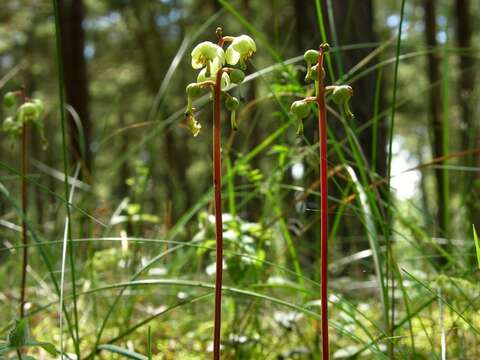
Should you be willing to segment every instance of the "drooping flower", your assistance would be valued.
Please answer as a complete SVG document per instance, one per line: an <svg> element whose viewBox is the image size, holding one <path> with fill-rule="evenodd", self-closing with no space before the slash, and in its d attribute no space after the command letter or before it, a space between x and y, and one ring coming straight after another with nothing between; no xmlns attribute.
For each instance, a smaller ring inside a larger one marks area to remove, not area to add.
<svg viewBox="0 0 480 360"><path fill-rule="evenodd" d="M350 109L349 105L349 101L353 94L353 90L351 86L347 85L342 85L338 86L334 86L334 88L332 94L332 100L338 105L343 106L345 112L349 118L353 118L354 116Z"/></svg>
<svg viewBox="0 0 480 360"><path fill-rule="evenodd" d="M225 104L226 108L231 112L231 116L230 121L231 119L231 126L233 130L237 130L238 126L236 120L236 111L240 103L238 99L236 97L230 96L226 98Z"/></svg>
<svg viewBox="0 0 480 360"><path fill-rule="evenodd" d="M209 72L215 73L225 62L225 53L223 49L219 46L209 41L205 41L197 45L193 50L191 54L192 58L191 64L194 69L201 69L207 67Z"/></svg>
<svg viewBox="0 0 480 360"><path fill-rule="evenodd" d="M307 101L305 100L300 100L292 103L291 108L290 110L297 119L297 135L299 135L303 134L303 119L307 117L310 113L311 110L309 105Z"/></svg>
<svg viewBox="0 0 480 360"><path fill-rule="evenodd" d="M253 39L247 35L241 35L235 38L227 49L225 55L227 63L231 65L235 65L240 62L240 67L246 67L245 61L253 55L256 51L256 45Z"/></svg>
<svg viewBox="0 0 480 360"><path fill-rule="evenodd" d="M211 72L210 76L207 76L207 69L205 68L200 71L200 72L197 77L197 83L200 83L208 80L212 80L215 81L216 77L215 72ZM222 74L221 89L225 90L229 87L231 83L229 75L225 72Z"/></svg>

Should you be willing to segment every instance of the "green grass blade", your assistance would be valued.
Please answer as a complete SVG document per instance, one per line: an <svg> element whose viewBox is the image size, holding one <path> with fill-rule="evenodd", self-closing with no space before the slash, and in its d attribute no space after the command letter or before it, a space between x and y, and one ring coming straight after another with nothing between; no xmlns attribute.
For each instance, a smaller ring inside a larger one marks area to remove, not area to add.
<svg viewBox="0 0 480 360"><path fill-rule="evenodd" d="M148 357L145 356L135 352L115 345L109 344L105 344L107 345L99 345L98 349L121 355L124 358L132 359L137 360L148 360Z"/></svg>
<svg viewBox="0 0 480 360"><path fill-rule="evenodd" d="M67 200L65 206L67 221L67 236L70 243L69 252L69 257L73 296L73 315L76 341L74 342L76 354L78 359L81 359L80 350L80 341L78 315L76 292L76 276L74 250L71 232L71 220L70 207L68 201L69 196L68 167L67 143L66 136L66 123L64 97L64 71L62 53L62 38L60 22L60 10L58 0L53 0L54 15L55 21L56 53L58 72L58 85L59 95L60 117L61 128L64 181L64 195Z"/></svg>
<svg viewBox="0 0 480 360"><path fill-rule="evenodd" d="M479 269L480 269L480 245L477 233L474 225L472 225L473 238L474 240L476 252L477 257L477 261Z"/></svg>

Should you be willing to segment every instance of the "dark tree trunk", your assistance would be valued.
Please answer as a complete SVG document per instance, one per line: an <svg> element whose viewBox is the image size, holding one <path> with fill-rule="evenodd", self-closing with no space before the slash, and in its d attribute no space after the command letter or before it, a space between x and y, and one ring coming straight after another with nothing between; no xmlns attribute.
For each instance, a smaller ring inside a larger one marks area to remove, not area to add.
<svg viewBox="0 0 480 360"><path fill-rule="evenodd" d="M335 24L337 30L338 44L333 44L336 46L376 42L377 38L374 29L374 12L372 0L356 1L352 0L348 1L332 1L331 6L333 11L334 21L323 21L327 24ZM351 101L352 108L355 115L355 121L359 126L368 121L374 116L374 104L376 80L375 72L370 75L365 76L353 83L354 91L354 95ZM372 145L372 128L370 127L361 133L359 139L366 157L367 161L371 162L372 147L376 147L377 151L376 163L374 167L380 176L386 176L386 118L378 120L378 143ZM346 72L356 65L369 54L373 50L370 48L342 52L340 58L341 63L343 66L342 73ZM332 29L328 28L329 40L333 43ZM328 5L328 1L324 1L323 12L327 13ZM335 64L336 57L332 53L331 58ZM334 65L334 70L338 67ZM336 74L337 78L341 74Z"/></svg>
<svg viewBox="0 0 480 360"><path fill-rule="evenodd" d="M92 168L92 158L89 146L92 132L89 110L88 81L86 60L84 56L85 38L85 33L82 25L84 18L84 7L83 0L60 0L60 19L62 35L62 54L64 65L64 77L66 93L66 102L73 108L80 118L84 138L82 139L78 126L71 115L68 115L71 152L74 162L81 161L84 176L89 180ZM83 147L84 153L81 152Z"/></svg>
<svg viewBox="0 0 480 360"><path fill-rule="evenodd" d="M441 112L440 111L442 105L441 100L440 83L441 79L439 69L439 61L437 53L433 52L429 52L427 56L428 64L428 73L429 83L433 85L430 91L429 102L429 111L430 125L432 133L432 154L434 158L440 158L443 154L443 149L444 145L443 141ZM424 14L426 43L429 49L435 50L437 46L436 36L437 32L436 25L436 19L435 0L424 0ZM443 195L444 183L443 169L437 168L435 172L436 186L438 202L437 210L438 228L441 234L446 235L447 217L446 199ZM438 164L443 166L443 161Z"/></svg>
<svg viewBox="0 0 480 360"><path fill-rule="evenodd" d="M479 126L475 124L471 113L472 109L472 95L474 88L475 75L474 66L474 58L467 54L462 53L459 57L458 99L460 106L461 121L460 122L460 136L461 142L465 147L465 149L480 148ZM465 181L464 194L468 194L466 198L468 214L468 223L475 225L476 229L480 229L480 173L473 171L465 174ZM472 33L470 11L470 0L456 0L455 4L456 8L456 32L457 46L462 50L470 49ZM466 156L464 164L469 167L480 167L480 156L477 154Z"/></svg>

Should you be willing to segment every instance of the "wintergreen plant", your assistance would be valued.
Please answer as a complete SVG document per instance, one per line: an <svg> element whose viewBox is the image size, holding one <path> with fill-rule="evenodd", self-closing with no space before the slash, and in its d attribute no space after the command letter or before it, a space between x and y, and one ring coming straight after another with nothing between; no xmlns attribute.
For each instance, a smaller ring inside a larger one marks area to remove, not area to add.
<svg viewBox="0 0 480 360"><path fill-rule="evenodd" d="M201 129L201 124L195 117L195 109L193 105L194 100L200 96L204 90L211 91L213 99L213 174L215 209L216 261L214 320L213 356L214 360L220 359L221 302L221 294L223 266L223 232L221 186L221 126L220 122L221 112L221 98L223 94L225 102L225 107L230 113L230 122L232 129L237 130L236 114L240 101L228 93L231 88L232 84L241 84L244 80L248 61L256 51L256 45L253 39L247 35L233 36L223 36L222 28L217 28L216 33L218 40L217 44L207 41L198 44L191 53L192 60L191 64L194 69L200 70L195 83L191 83L186 87L187 101L186 115L188 126L194 136L198 135ZM228 47L224 50L226 43Z"/></svg>
<svg viewBox="0 0 480 360"><path fill-rule="evenodd" d="M22 247L23 245L22 278L20 288L20 318L24 317L24 308L26 296L26 281L28 258L28 247L27 227L25 219L27 215L28 202L27 195L27 181L26 176L28 168L27 143L28 124L35 124L40 133L44 147L47 143L44 136L42 116L44 111L44 106L41 100L27 98L23 89L13 92L9 92L4 95L3 104L9 114L4 120L2 124L1 130L9 136L14 138L21 135L21 171L22 179L21 183L22 209L23 214L22 221Z"/></svg>
<svg viewBox="0 0 480 360"><path fill-rule="evenodd" d="M315 91L315 96L309 96L301 100L293 102L291 106L291 113L297 118L297 134L303 134L304 127L302 122L311 114L311 104L316 102L318 109L318 116L320 168L320 233L321 253L320 257L321 269L321 323L322 351L322 359L328 360L330 355L329 351L328 309L328 210L327 145L327 125L326 96L330 94L333 102L340 106L349 118L354 117L349 106L349 101L354 92L349 85L338 85L324 86L325 72L323 65L324 57L329 50L329 45L325 43L320 45L319 51L311 49L304 52L304 57L307 67L306 75L305 79L307 82L314 81Z"/></svg>
<svg viewBox="0 0 480 360"><path fill-rule="evenodd" d="M28 329L28 325L26 319L22 319L20 320L16 320L13 327L9 330L6 343L0 343L0 359L5 359L2 355L6 354L10 352L16 352L18 359L34 359L33 357L21 355L23 350L29 347L41 347L51 355L55 357L57 354L57 352L54 345L50 343L37 341L30 336Z"/></svg>
<svg viewBox="0 0 480 360"><path fill-rule="evenodd" d="M44 106L42 101L38 99L31 99L26 97L23 90L12 92L8 92L4 95L3 104L9 114L3 121L1 131L13 137L21 135L24 124L30 123L35 125L39 132L44 146L44 148L47 144L44 134L43 120Z"/></svg>

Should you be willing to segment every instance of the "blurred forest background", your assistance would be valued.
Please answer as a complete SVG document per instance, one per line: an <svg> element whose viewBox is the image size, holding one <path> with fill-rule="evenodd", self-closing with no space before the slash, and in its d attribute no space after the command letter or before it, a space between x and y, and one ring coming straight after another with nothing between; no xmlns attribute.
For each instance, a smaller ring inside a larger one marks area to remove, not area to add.
<svg viewBox="0 0 480 360"><path fill-rule="evenodd" d="M196 76L190 65L190 52L199 41L215 41L215 28L220 25L228 35L248 34L256 40L258 50L248 69L246 82L233 91L241 100L238 132L231 131L226 112L223 116L224 229L226 270L222 344L224 359L312 359L318 354L315 326L319 309L318 138L314 116L305 122L305 136L297 136L289 103L305 95L303 52L325 40L333 47L326 66L327 83L347 83L353 87L353 120L344 119L333 106L329 111L330 299L332 350L335 358L382 358L421 359L472 359L480 357L479 275L472 224L480 230L480 94L477 86L480 2L465 0L406 0L402 25L400 56L396 57L396 41L401 18L401 0L64 0L60 2L63 73L57 71L54 6L48 0L0 0L0 94L24 87L27 94L45 102L44 124L48 147L43 149L41 138L32 130L28 137L29 159L29 263L27 281L27 313L32 335L60 347L59 288L66 210L58 77L63 79L66 94L69 191L73 189L70 224L74 247L65 272L64 345L66 353L107 359L116 357L104 344L146 354L150 341L154 359L207 359L211 349L214 255L214 229L211 179L211 106L205 101L197 106L203 129L199 137L192 137L185 123L186 87ZM0 135L0 338L4 338L18 314L21 261L20 139ZM392 166L388 168L389 132L394 116ZM51 358L43 349L32 349L38 358ZM388 196L386 175L390 173L393 196ZM392 237L393 247L387 256L386 239ZM395 60L399 60L398 79L394 76ZM6 118L7 110L0 107L0 118Z"/></svg>

